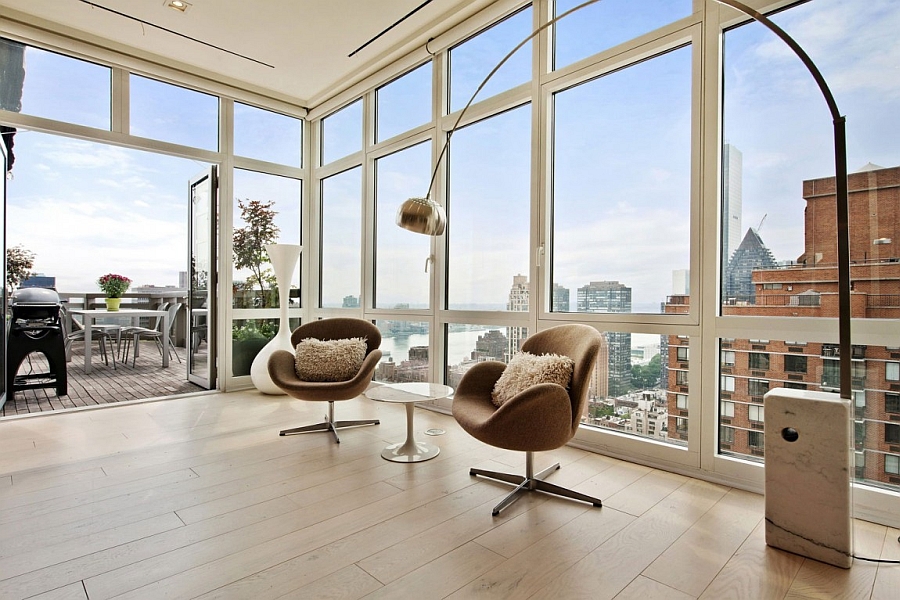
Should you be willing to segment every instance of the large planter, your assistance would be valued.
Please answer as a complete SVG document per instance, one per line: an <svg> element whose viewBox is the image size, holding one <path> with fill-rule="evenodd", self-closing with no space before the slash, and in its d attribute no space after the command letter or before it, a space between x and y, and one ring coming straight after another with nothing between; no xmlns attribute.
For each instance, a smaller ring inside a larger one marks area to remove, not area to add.
<svg viewBox="0 0 900 600"><path fill-rule="evenodd" d="M255 339L237 340L233 340L232 345L232 372L235 377L250 375L253 360L267 343L268 341L263 338Z"/></svg>
<svg viewBox="0 0 900 600"><path fill-rule="evenodd" d="M106 306L108 311L119 311L122 298L111 298L107 297L105 300Z"/></svg>
<svg viewBox="0 0 900 600"><path fill-rule="evenodd" d="M274 272L278 289L280 314L279 329L277 334L262 348L253 361L250 371L251 379L255 387L262 393L276 395L286 393L273 383L268 372L268 359L276 350L281 349L293 352L293 347L291 343L291 332L288 317L289 289L291 280L291 275L295 268L303 246L290 244L271 244L266 246Z"/></svg>

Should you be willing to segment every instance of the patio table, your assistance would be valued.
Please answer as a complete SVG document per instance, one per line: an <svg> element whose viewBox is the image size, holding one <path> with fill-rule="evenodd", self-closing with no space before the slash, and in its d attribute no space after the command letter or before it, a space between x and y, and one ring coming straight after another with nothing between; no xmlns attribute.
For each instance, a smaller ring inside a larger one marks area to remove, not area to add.
<svg viewBox="0 0 900 600"><path fill-rule="evenodd" d="M164 310L123 308L117 311L109 311L105 309L68 309L71 315L81 315L84 320L85 337L84 368L85 374L89 374L91 370L91 346L93 325L97 319L115 317L130 318L134 323L134 319L141 317L162 317L162 366L165 368L169 366L169 320L168 311Z"/></svg>

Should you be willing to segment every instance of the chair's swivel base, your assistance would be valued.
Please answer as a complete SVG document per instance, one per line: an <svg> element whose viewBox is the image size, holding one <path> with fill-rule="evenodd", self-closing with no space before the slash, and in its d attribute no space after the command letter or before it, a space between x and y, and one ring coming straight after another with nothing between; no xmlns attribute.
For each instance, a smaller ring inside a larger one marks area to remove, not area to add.
<svg viewBox="0 0 900 600"><path fill-rule="evenodd" d="M587 502L596 507L602 507L602 500L569 489L546 482L542 478L561 467L558 462L535 475L529 473L525 476L507 473L484 470L474 468L470 469L470 475L476 475L512 484L518 486L498 504L492 510L492 516L497 516L502 510L515 502L526 491L540 491L559 496Z"/></svg>
<svg viewBox="0 0 900 600"><path fill-rule="evenodd" d="M326 415L326 421L312 425L288 429L280 431L280 436L323 431L330 431L334 436L336 443L340 443L340 439L337 432L338 429L361 426L376 425L380 424L379 420L330 421Z"/></svg>

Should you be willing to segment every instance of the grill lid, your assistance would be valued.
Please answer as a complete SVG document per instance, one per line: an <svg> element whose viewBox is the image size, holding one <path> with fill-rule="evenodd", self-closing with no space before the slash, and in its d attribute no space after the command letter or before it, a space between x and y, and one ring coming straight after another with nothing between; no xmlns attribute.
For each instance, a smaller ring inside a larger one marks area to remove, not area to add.
<svg viewBox="0 0 900 600"><path fill-rule="evenodd" d="M35 305L59 305L60 301L58 293L52 289L44 288L20 288L11 294L11 302L12 306Z"/></svg>

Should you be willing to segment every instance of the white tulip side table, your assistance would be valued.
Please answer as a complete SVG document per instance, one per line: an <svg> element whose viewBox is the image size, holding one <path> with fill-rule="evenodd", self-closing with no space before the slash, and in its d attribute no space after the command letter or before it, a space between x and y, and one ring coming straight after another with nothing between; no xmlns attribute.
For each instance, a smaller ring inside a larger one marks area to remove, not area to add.
<svg viewBox="0 0 900 600"><path fill-rule="evenodd" d="M419 382L385 384L368 389L365 393L366 397L376 401L392 403L401 403L405 405L407 421L407 438L405 442L392 444L386 447L381 454L386 460L405 463L420 462L432 459L439 454L440 448L432 444L416 441L414 434L414 407L416 402L435 400L447 397L453 393L453 388L442 384Z"/></svg>

